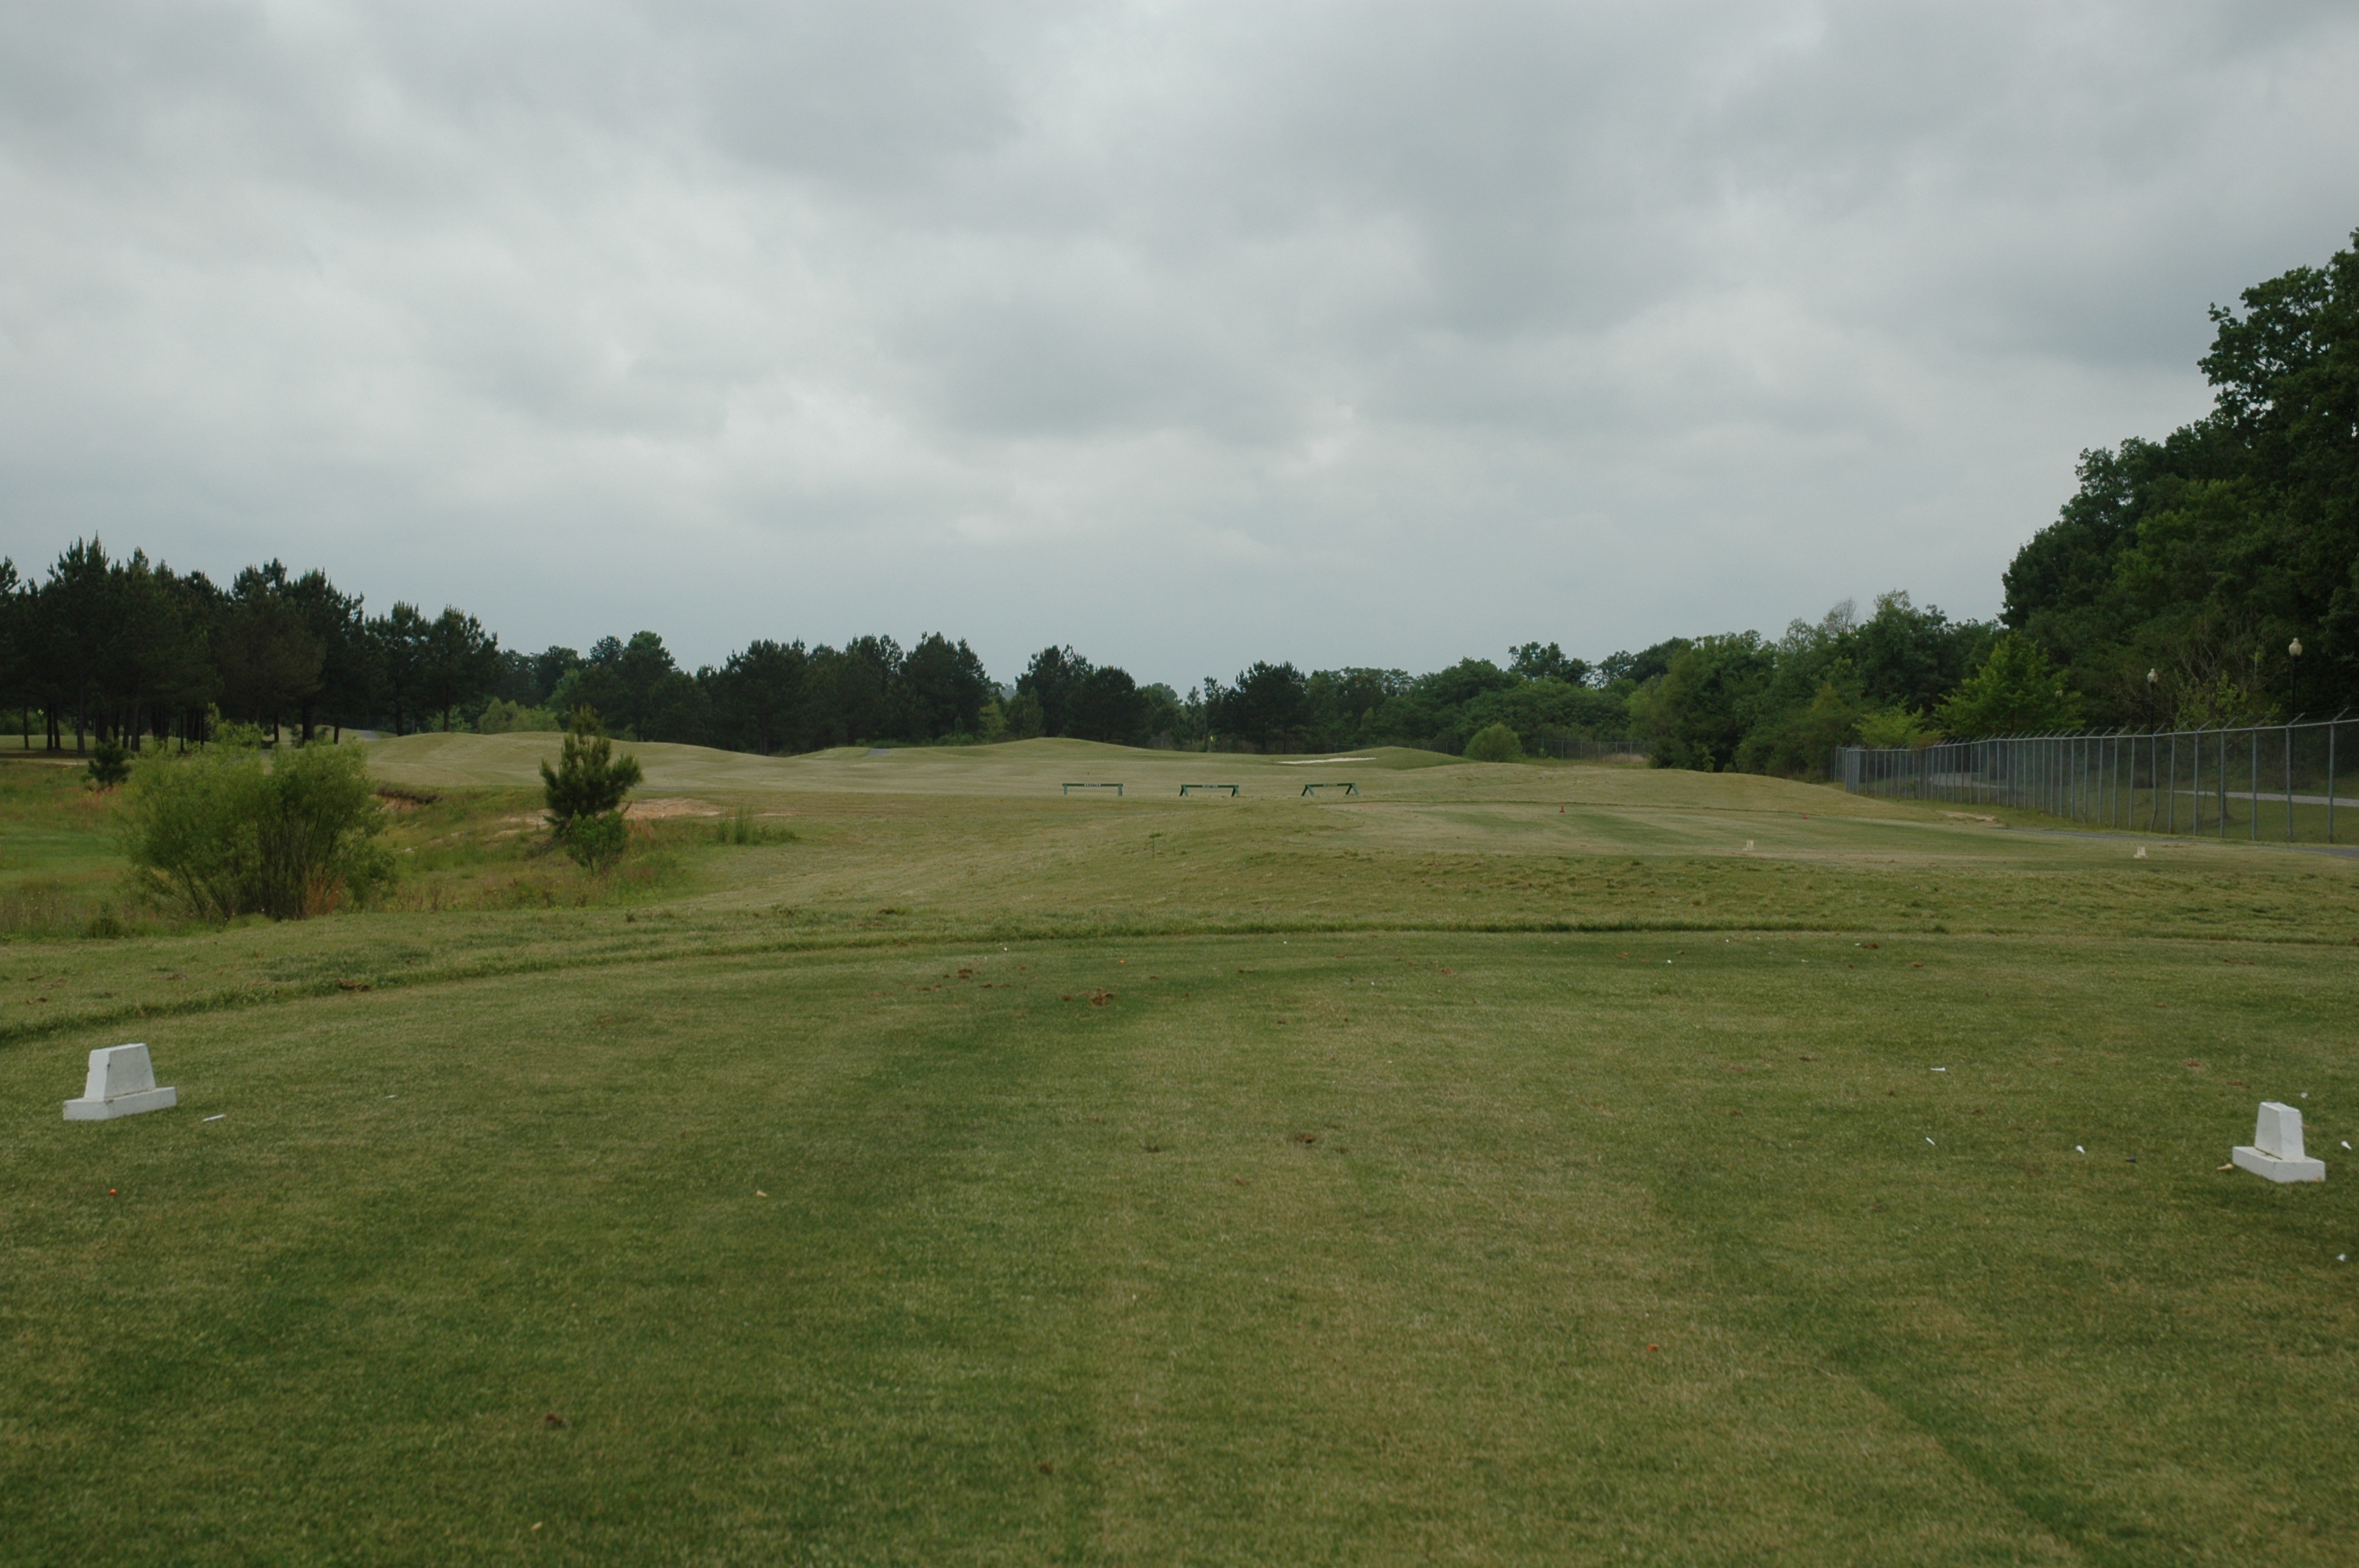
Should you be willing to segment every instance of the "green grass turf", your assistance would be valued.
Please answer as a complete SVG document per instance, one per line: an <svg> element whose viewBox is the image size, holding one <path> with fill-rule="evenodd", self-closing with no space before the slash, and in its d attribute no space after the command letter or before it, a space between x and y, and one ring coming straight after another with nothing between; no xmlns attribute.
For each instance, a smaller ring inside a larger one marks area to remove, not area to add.
<svg viewBox="0 0 2359 1568"><path fill-rule="evenodd" d="M491 776L403 813L392 834L413 870L400 908L306 923L0 946L0 1560L37 1562L1101 1562L1435 1561L2342 1563L2357 1490L2350 1184L2357 867L2331 856L2035 834L1772 782L1577 768L1398 768L1359 803L1043 797L1047 760L940 753L941 788L820 785L678 771L668 809L774 811L792 841L716 846L692 814L655 818L658 875L620 889L567 882L512 822L531 802ZM182 1106L111 1125L63 1124L86 1050L144 1037ZM2335 1179L2292 1190L2218 1170L2263 1096L2296 1099ZM30 784L0 798L0 854L25 823L98 821L89 807Z"/></svg>
<svg viewBox="0 0 2359 1568"><path fill-rule="evenodd" d="M86 767L71 760L0 752L0 933L60 935L81 931L98 910L114 903L121 866L110 831L110 801L84 787Z"/></svg>

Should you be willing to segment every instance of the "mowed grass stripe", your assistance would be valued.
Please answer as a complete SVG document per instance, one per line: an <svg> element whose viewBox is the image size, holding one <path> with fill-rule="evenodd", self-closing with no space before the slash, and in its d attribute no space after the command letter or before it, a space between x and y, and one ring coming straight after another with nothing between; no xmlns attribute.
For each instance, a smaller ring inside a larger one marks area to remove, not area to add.
<svg viewBox="0 0 2359 1568"><path fill-rule="evenodd" d="M2000 1073L1973 1053L1992 1015L1974 976L1995 965L2018 994L2118 1003L2117 957L1992 943L1972 966L1840 969L1842 943L1636 952L1591 939L1419 937L1297 953L1291 939L1099 944L996 955L865 954L708 961L614 973L588 989L516 979L191 1021L166 1060L195 1114L12 1140L13 1250L45 1288L21 1300L17 1340L61 1372L23 1383L10 1513L73 1528L122 1509L163 1555L226 1557L306 1529L376 1558L479 1553L553 1516L585 1561L655 1536L723 1562L820 1552L942 1558L1552 1557L1621 1542L1688 1560L2037 1560L2142 1519L2176 1550L2265 1464L2185 1443L2230 1416L2280 1421L2349 1394L2350 1357L2321 1330L2299 1377L2192 1385L2141 1319L2061 1310L2100 1281L2214 1292L2298 1244L2322 1259L2320 1196L2221 1187L2243 1206L2215 1214L2205 1137L2248 1098L2213 1077L2306 1065L2301 1040L2191 1071L2136 1058L2136 1028L2087 1048L2036 1039ZM2136 1223L2144 1176L2033 1178L2026 1161L2056 1162L2058 1104L2110 1138L2138 1121L2181 1126L2174 1227ZM2313 978L2284 998L2246 971L2162 966L2186 1011L2165 1051L2339 1000L2340 979ZM1930 1100L1984 1071L1984 1119ZM1948 1325L1983 1319L2030 1342L2013 1354ZM1912 1164L1919 1123L1967 1148ZM1910 1045L1946 1050L1955 1080L1895 1057ZM2332 1509L2349 1481L2299 1476Z"/></svg>
<svg viewBox="0 0 2359 1568"><path fill-rule="evenodd" d="M512 1022L496 1043L472 1039L480 996L424 989L354 1010L288 1008L272 1049L210 1020L173 1053L189 1102L234 1108L108 1182L212 1234L202 1252L157 1271L162 1237L120 1238L77 1281L122 1310L51 1324L90 1377L70 1401L121 1423L15 1474L16 1505L63 1520L119 1507L123 1466L162 1479L173 1495L140 1498L154 1536L126 1556L245 1552L239 1520L273 1514L364 1554L481 1551L553 1513L577 1549L621 1556L649 1538L728 1536L739 1550L825 1534L832 1521L927 1533L922 1518L945 1509L965 1528L1006 1532L1019 1520L954 1502L964 1450L991 1453L995 1474L1031 1472L1022 1384L1055 1367L1054 1343L970 1299L1054 1251L1018 1233L1059 1210L993 1202L987 1225L969 1224L962 1188L1010 1177L986 1128L1017 1064L962 1048L955 1023L896 1008L889 1037L857 990L876 977L802 967L793 975L709 966L587 999L512 983ZM750 1537L713 1519L705 1498L763 1499ZM255 1467L221 1475L202 1456L240 1452ZM768 1025L710 1028L713 1009ZM436 1522L414 1538L392 1528L405 1516ZM195 1302L190 1271L212 1271ZM976 1390L988 1411L962 1419Z"/></svg>
<svg viewBox="0 0 2359 1568"><path fill-rule="evenodd" d="M1864 1022L1849 1007L1823 1019L1831 1030L1871 1030L1864 1040L1777 1027L1758 1054L1698 1054L1687 1098L1737 1158L1673 1157L1658 1187L1663 1205L1707 1240L1721 1271L1720 1298L1767 1333L1806 1338L1940 1441L1948 1452L2093 1562L2234 1562L2331 1538L2354 1498L2341 1459L2283 1441L2355 1393L2347 1251L2354 1218L2347 1190L2286 1192L2215 1170L2263 1094L2308 1098L2317 1145L2330 1150L2354 1128L2343 1028L2354 998L2350 967L2278 951L2249 963L2161 962L2152 945L1986 943L1931 958L1913 1007ZM1720 1028L1743 1039L1748 1012L1818 1008L1827 989L1797 961L1745 987L1744 1010L1726 1009ZM2255 1418L2277 1438L2232 1444L2222 1433Z"/></svg>
<svg viewBox="0 0 2359 1568"><path fill-rule="evenodd" d="M1264 943L1231 1005L1190 1025L1158 1022L1168 1146L1121 1234L1138 1256L1128 1373L1104 1382L1111 1423L1130 1441L1129 1485L1106 1544L1111 1559L1235 1558L1240 1539L1321 1561L1356 1561L1381 1543L1395 1555L1537 1561L1607 1552L1814 1560L1869 1542L1892 1556L2011 1537L2010 1510L1869 1400L1824 1384L1775 1346L1715 1323L1696 1249L1665 1221L1629 1163L1565 1100L1564 1065L1593 1045L1548 1026L1530 1041L1492 1029L1476 979L1439 973L1466 950L1418 942L1410 953L1276 954ZM1748 1380L1745 1368L1783 1362L1793 1387ZM1862 1472L1863 1439L1882 1456Z"/></svg>
<svg viewBox="0 0 2359 1568"><path fill-rule="evenodd" d="M1 947L1 1205L0 1539L53 1559L470 1561L679 1556L689 1561L1566 1561L1627 1553L1671 1562L2331 1561L2359 1471L2332 1413L2353 1402L2348 1184L2289 1192L2215 1170L2264 1096L2298 1097L2330 1162L2353 1135L2343 1047L2359 869L2324 856L2030 836L1770 781L1451 765L1386 774L1366 806L990 799L1040 758L863 759L860 790L825 788L827 758L765 797L795 838L726 849L677 810L613 885L577 879L526 844L515 792L452 795L401 815L405 908L308 923ZM140 1036L186 1097L179 1111L96 1128L56 1119L87 1046Z"/></svg>

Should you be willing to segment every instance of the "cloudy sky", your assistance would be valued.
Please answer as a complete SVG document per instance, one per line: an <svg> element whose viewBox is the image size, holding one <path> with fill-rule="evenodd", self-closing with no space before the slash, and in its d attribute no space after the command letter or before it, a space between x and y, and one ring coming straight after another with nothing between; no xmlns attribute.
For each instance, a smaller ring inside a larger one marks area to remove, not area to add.
<svg viewBox="0 0 2359 1568"><path fill-rule="evenodd" d="M371 604L458 602L525 647L654 628L690 664L760 637L965 635L1003 679L1050 641L1180 686L1257 658L1426 667L1537 637L1592 658L1675 633L1782 624L1897 586L1962 615L1995 612L2001 568L2071 491L2076 453L2200 415L2206 305L2343 246L2359 215L2359 10L2348 5L1195 4L279 4L77 2L0 10L0 551L37 563L82 533L222 576L259 557L321 567Z"/></svg>

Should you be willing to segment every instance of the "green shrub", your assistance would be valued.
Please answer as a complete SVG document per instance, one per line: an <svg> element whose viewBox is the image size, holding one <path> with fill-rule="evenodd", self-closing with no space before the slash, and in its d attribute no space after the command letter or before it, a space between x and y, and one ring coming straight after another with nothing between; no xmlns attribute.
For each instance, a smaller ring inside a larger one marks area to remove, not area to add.
<svg viewBox="0 0 2359 1568"><path fill-rule="evenodd" d="M525 706L509 699L495 697L484 708L474 721L473 729L480 734L527 732L556 732L564 728L555 713L544 708Z"/></svg>
<svg viewBox="0 0 2359 1568"><path fill-rule="evenodd" d="M217 706L209 706L205 733L212 744L225 747L243 749L258 749L266 743L266 733L260 725L223 718Z"/></svg>
<svg viewBox="0 0 2359 1568"><path fill-rule="evenodd" d="M1463 754L1468 762L1504 762L1520 761L1524 754L1519 738L1515 730L1504 722L1497 722L1479 730L1467 741Z"/></svg>
<svg viewBox="0 0 2359 1568"><path fill-rule="evenodd" d="M592 708L583 707L574 709L556 770L544 761L541 765L548 817L555 838L577 862L592 871L607 870L620 859L628 843L621 807L629 790L642 782L643 773L636 759L626 756L617 760Z"/></svg>
<svg viewBox="0 0 2359 1568"><path fill-rule="evenodd" d="M1918 747L1938 742L1941 736L1929 725L1924 718L1898 705L1886 708L1869 711L1860 718L1857 727L1860 744L1874 748Z"/></svg>
<svg viewBox="0 0 2359 1568"><path fill-rule="evenodd" d="M130 775L132 754L129 750L114 740L100 739L86 767L92 784L100 789L112 788L125 782Z"/></svg>
<svg viewBox="0 0 2359 1568"><path fill-rule="evenodd" d="M739 805L733 812L720 819L712 827L712 840L715 844L739 846L757 846L798 841L798 834L760 820L750 805Z"/></svg>
<svg viewBox="0 0 2359 1568"><path fill-rule="evenodd" d="M2022 634L2009 633L1994 643L1985 663L1939 705L1937 716L1942 730L1962 740L2005 734L2029 734L2076 728L2083 719L2079 698L2070 688L2067 672L2049 666L2044 649Z"/></svg>
<svg viewBox="0 0 2359 1568"><path fill-rule="evenodd" d="M374 840L385 824L359 746L313 746L286 751L270 762L252 747L216 745L188 755L154 752L134 766L123 814L123 840L136 877L148 890L209 920L258 913L275 919L300 918L332 910L347 898L362 903L392 879L392 858Z"/></svg>
<svg viewBox="0 0 2359 1568"><path fill-rule="evenodd" d="M1036 738L1045 733L1045 714L1039 700L1030 692L1017 692L1005 707L1003 735L1005 739L1022 740Z"/></svg>

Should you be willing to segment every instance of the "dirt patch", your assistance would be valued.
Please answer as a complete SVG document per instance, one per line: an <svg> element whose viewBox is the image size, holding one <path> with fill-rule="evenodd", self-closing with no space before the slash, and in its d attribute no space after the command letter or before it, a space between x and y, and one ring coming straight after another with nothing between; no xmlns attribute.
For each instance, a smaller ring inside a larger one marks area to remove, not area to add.
<svg viewBox="0 0 2359 1568"><path fill-rule="evenodd" d="M626 818L636 821L652 821L685 817L720 816L723 809L708 803L686 797L661 797L634 801L624 808Z"/></svg>

